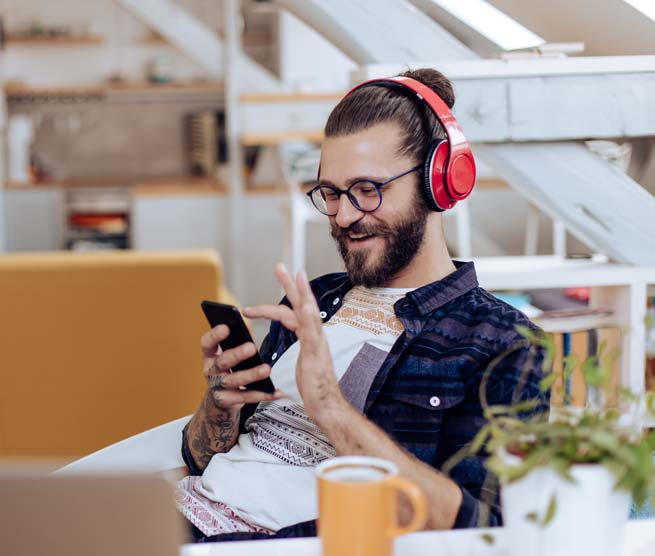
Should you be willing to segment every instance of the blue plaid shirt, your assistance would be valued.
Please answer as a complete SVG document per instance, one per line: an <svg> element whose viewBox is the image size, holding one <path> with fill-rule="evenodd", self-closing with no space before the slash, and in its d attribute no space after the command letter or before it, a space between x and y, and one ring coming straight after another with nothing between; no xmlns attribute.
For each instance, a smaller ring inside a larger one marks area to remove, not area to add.
<svg viewBox="0 0 655 556"><path fill-rule="evenodd" d="M364 414L406 450L422 461L438 470L457 451L468 444L485 423L479 397L480 381L488 364L510 347L522 346L505 356L492 374L487 387L488 404L510 404L516 392L521 399L540 397L539 382L542 376L543 353L528 345L516 329L517 324L536 329L525 315L479 287L474 264L455 261L456 271L442 279L412 291L395 303L394 309L405 330L396 341L374 380L365 404ZM488 474L481 457L467 457L451 469L449 476L460 486L464 497L455 522L455 528L476 527L482 508L486 506L489 526L502 524L496 481L485 481ZM324 322L329 320L339 309L352 285L345 273L334 273L315 279L311 284ZM272 365L297 340L296 335L274 321L260 349L263 360ZM308 536L316 535L315 522L307 522L280 530L275 537ZM196 535L198 541L259 538L263 536L239 533L208 538ZM241 413L241 428L254 411L256 406L245 406ZM183 441L183 453L192 473L198 473ZM547 399L543 398L542 408L547 407Z"/></svg>

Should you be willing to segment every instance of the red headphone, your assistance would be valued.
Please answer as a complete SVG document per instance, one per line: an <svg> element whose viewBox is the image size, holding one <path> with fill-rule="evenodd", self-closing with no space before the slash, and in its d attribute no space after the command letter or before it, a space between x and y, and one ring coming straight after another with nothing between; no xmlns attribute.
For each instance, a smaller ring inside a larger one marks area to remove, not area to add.
<svg viewBox="0 0 655 556"><path fill-rule="evenodd" d="M431 144L425 161L423 189L430 208L440 212L452 208L457 202L466 198L472 191L475 183L476 173L475 161L468 143L459 124L444 101L430 88L417 80L407 77L394 77L370 80L356 86L347 93L344 98L360 88L373 85L385 86L392 88L398 87L411 91L430 108L446 131L447 139L437 140Z"/></svg>

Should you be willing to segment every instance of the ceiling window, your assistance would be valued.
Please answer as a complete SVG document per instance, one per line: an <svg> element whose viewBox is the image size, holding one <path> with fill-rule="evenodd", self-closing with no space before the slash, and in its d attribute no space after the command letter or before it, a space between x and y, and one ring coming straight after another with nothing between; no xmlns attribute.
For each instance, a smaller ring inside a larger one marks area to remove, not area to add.
<svg viewBox="0 0 655 556"><path fill-rule="evenodd" d="M633 7L651 19L655 21L655 1L651 0L624 0L625 2Z"/></svg>
<svg viewBox="0 0 655 556"><path fill-rule="evenodd" d="M543 44L544 40L498 9L484 0L430 0L434 3L494 43L504 51L534 47Z"/></svg>

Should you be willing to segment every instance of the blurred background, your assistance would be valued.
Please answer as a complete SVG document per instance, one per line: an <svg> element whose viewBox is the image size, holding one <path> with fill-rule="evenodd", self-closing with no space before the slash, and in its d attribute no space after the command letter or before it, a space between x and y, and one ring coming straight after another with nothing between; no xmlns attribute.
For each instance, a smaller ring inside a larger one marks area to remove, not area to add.
<svg viewBox="0 0 655 556"><path fill-rule="evenodd" d="M647 316L655 282L655 3L648 0L521 1L517 0L269 0L1 0L0 5L0 258L14 266L14 256L66 251L128 251L134 255L207 249L217 255L215 285L242 306L274 302L281 296L272 271L277 260L315 276L343 268L323 217L314 211L303 193L316 177L323 124L332 107L352 84L371 77L397 74L407 68L434 67L453 80L456 93L455 113L473 145L479 166L477 186L469 199L444 215L448 245L454 258L476 260L482 284L536 318L549 310L589 310L578 331L605 326L632 330L617 340L623 352L617 380L641 389L650 380L645 361L655 361L655 333ZM185 401L181 407L134 422L83 448L70 447L62 453L79 453L193 409L193 401ZM198 314L183 339L193 353L205 324ZM6 288L7 303L34 296L30 290ZM20 328L5 316L7 347ZM258 342L264 337L268 323L251 323ZM135 296L128 312L139 313L139 295ZM152 324L183 319L171 314ZM75 322L94 328L88 315ZM120 344L124 354L139 347ZM188 400L199 399L197 383ZM40 306L47 312L49 293Z"/></svg>

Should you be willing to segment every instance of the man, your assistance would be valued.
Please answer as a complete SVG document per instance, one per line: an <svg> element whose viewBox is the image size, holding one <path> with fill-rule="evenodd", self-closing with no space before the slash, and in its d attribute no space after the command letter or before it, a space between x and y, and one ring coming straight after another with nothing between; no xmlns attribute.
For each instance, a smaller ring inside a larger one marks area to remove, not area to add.
<svg viewBox="0 0 655 556"><path fill-rule="evenodd" d="M292 278L280 264L274 273L287 294L281 304L244 309L245 316L274 321L260 351L266 365L231 375L230 368L254 354L256 347L251 343L217 354L218 345L230 332L221 324L202 337L208 391L185 431L182 450L192 474L181 483L177 505L195 526L199 539L251 538L265 535L288 536L314 534L316 513L314 466L328 456L361 454L385 458L397 464L401 474L417 483L428 500L428 530L476 526L483 507L486 471L479 458L465 458L446 477L438 469L473 438L484 422L478 391L486 365L506 351L512 352L496 367L486 392L490 404L510 404L514 396L537 397L540 361L516 331L516 324L533 327L525 316L478 287L473 264L451 261L443 235L440 211L469 194L475 175L465 159L457 174L473 172L468 191L439 191L426 179L446 137L441 122L451 117L445 107L425 106L428 95L436 93L439 102L452 107L454 99L451 83L435 69L403 73L405 82L423 92L419 98L402 83L371 83L348 94L335 108L327 122L317 186L309 193L315 207L327 216L347 272L324 276L309 283L303 272ZM468 150L462 135L448 133L446 162ZM278 389L273 395L243 389L245 385L270 375ZM501 521L495 492L490 493L490 524Z"/></svg>

